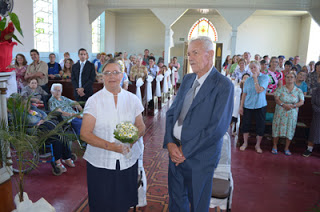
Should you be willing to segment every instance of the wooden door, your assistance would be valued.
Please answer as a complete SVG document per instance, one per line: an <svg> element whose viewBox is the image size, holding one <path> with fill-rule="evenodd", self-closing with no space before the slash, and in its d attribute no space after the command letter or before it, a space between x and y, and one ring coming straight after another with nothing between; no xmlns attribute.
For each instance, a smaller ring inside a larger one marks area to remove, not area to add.
<svg viewBox="0 0 320 212"><path fill-rule="evenodd" d="M221 72L222 62L222 55L223 43L216 43L216 49L215 53L216 57L215 58L215 66L218 71Z"/></svg>

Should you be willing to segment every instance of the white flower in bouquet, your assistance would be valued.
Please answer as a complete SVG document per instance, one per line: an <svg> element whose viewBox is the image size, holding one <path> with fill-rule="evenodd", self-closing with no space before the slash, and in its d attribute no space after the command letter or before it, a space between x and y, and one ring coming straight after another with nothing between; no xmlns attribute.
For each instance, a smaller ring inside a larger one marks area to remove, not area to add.
<svg viewBox="0 0 320 212"><path fill-rule="evenodd" d="M119 124L118 123L115 130L114 131L114 138L115 138L123 143L130 143L130 144L136 141L139 137L139 135L138 128L135 126L130 122L123 122Z"/></svg>

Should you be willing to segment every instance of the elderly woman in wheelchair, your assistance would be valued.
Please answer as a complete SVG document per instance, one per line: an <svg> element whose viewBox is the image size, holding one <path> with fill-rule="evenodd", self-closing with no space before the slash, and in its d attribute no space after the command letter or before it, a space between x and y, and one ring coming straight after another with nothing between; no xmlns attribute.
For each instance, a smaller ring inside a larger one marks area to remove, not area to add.
<svg viewBox="0 0 320 212"><path fill-rule="evenodd" d="M75 167L75 165L72 159L71 160L72 156L71 150L68 143L61 140L61 139L58 135L54 135L47 140L46 143L51 143L53 148L53 153L55 160L55 165L60 168L62 172L66 172L67 170L63 164L60 162L64 162L67 166L71 167ZM32 110L28 110L27 118L28 120L28 125L32 127L33 126L38 125L39 127L38 129L43 132L54 130L59 121L58 119L54 119L46 120L47 115L43 112L37 112ZM30 130L32 129L31 127Z"/></svg>
<svg viewBox="0 0 320 212"><path fill-rule="evenodd" d="M62 118L65 120L77 114L76 110L81 112L83 110L79 103L61 95L62 93L62 84L58 83L54 83L53 85L52 83L51 90L52 96L49 100L49 108L51 111L55 110L61 112L62 114ZM71 123L72 127L77 135L79 136L82 123L82 116L79 115L72 119Z"/></svg>

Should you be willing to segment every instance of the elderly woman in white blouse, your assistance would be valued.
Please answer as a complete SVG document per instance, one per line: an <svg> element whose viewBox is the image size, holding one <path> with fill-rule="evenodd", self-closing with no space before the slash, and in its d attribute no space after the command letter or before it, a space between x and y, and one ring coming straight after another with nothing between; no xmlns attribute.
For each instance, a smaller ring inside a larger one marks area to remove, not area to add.
<svg viewBox="0 0 320 212"><path fill-rule="evenodd" d="M138 141L132 145L130 150L132 154L129 158L123 154L128 151L128 147L118 143L114 137L113 133L118 123L126 121L130 121L138 128L140 137L144 134L145 128L142 115L144 109L140 100L133 94L120 88L120 82L123 76L120 65L114 60L110 59L104 66L102 70L104 83L104 88L89 98L85 106L81 132L81 138L88 143L84 158L87 162L87 179L89 202L90 212L101 211L128 211L130 207L137 205L138 201L137 191L138 187L137 185L138 169L137 160L142 153L142 149Z"/></svg>

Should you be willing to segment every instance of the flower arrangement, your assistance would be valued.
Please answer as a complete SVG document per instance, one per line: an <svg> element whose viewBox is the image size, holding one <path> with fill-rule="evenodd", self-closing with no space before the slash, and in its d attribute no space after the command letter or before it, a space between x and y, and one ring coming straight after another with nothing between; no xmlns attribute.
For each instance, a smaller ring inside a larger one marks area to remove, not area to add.
<svg viewBox="0 0 320 212"><path fill-rule="evenodd" d="M125 70L124 64L122 60L117 60L117 62L121 67L121 72L124 72Z"/></svg>
<svg viewBox="0 0 320 212"><path fill-rule="evenodd" d="M9 13L8 15L10 16L6 17L1 17L0 15L0 42L7 42L11 43L13 39L22 44L19 39L18 39L14 33L15 29L19 32L22 37L23 35L23 33L20 26L20 22L18 16L14 13Z"/></svg>
<svg viewBox="0 0 320 212"><path fill-rule="evenodd" d="M135 126L130 122L122 122L119 124L117 124L116 128L114 131L114 138L115 138L123 143L128 143L130 144L136 141L139 137L139 135L138 128Z"/></svg>

